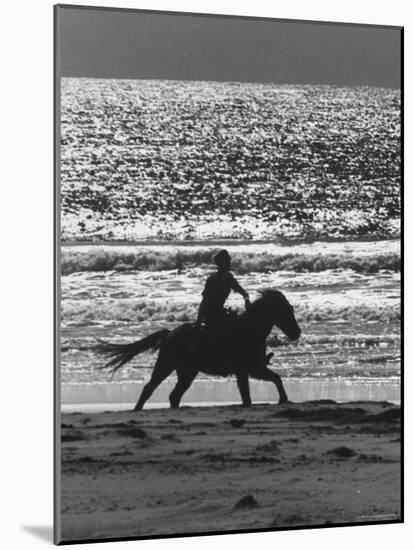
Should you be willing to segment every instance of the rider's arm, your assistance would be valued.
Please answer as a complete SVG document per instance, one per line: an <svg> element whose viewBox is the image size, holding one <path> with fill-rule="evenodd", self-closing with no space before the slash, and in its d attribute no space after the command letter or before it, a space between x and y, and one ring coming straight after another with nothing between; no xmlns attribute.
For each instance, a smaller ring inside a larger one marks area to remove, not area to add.
<svg viewBox="0 0 414 550"><path fill-rule="evenodd" d="M237 281L233 275L231 275L232 280L231 282L231 286L232 290L242 295L246 302L249 302L249 296L248 294Z"/></svg>
<svg viewBox="0 0 414 550"><path fill-rule="evenodd" d="M204 301L202 301L198 309L198 314L197 318L196 325L200 326L202 322L204 319L204 309L205 309L204 305Z"/></svg>

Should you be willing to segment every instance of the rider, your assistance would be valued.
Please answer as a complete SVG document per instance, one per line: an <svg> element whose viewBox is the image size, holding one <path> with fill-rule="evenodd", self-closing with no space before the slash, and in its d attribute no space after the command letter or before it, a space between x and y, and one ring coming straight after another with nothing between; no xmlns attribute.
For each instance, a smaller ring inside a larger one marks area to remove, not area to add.
<svg viewBox="0 0 414 550"><path fill-rule="evenodd" d="M241 286L230 271L231 267L231 257L227 250L222 249L213 258L218 268L217 272L209 276L206 282L205 287L202 293L203 298L199 307L197 322L195 327L199 328L204 320L207 329L212 328L214 333L221 332L224 327L225 330L226 313L224 305L231 291L232 290L242 295L245 301L245 307L248 308L250 304L249 295ZM273 353L266 354L266 346L258 354L262 356L263 366L267 366L272 358Z"/></svg>
<svg viewBox="0 0 414 550"><path fill-rule="evenodd" d="M199 307L198 316L196 326L200 327L203 320L207 327L215 327L220 326L225 319L226 313L224 305L231 291L232 290L242 295L245 301L246 308L250 305L249 296L237 281L231 272L231 258L227 250L220 250L213 258L218 268L217 272L209 276L206 282L205 287L202 293L203 298Z"/></svg>

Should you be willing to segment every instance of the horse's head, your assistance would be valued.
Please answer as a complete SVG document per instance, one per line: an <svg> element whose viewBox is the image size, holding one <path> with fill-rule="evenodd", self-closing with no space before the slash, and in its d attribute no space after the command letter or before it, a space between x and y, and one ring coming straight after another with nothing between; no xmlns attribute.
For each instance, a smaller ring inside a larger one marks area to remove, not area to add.
<svg viewBox="0 0 414 550"><path fill-rule="evenodd" d="M295 318L293 306L288 301L281 291L270 289L259 292L261 296L257 302L257 303L261 302L266 311L268 317L271 322L284 332L285 335L292 340L297 340L301 334L301 330Z"/></svg>

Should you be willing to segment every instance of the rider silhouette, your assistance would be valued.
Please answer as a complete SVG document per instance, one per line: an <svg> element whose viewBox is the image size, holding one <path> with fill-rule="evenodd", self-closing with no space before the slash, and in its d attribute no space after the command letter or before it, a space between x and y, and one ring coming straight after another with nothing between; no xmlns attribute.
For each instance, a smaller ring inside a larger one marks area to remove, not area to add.
<svg viewBox="0 0 414 550"><path fill-rule="evenodd" d="M245 307L248 308L250 304L249 295L241 286L230 271L231 267L231 258L227 250L220 250L213 258L218 268L217 272L208 277L202 294L203 298L199 307L198 316L196 324L197 329L201 327L202 322L204 322L209 333L213 343L220 346L222 351L226 352L226 346L223 347L223 341L218 337L220 333L228 334L229 325L226 322L228 318L224 305L231 291L232 290L242 295L245 301ZM257 350L256 355L256 361L257 365L267 366L273 356L273 352L266 355L266 344L264 347ZM231 349L227 349L227 353L231 353Z"/></svg>
<svg viewBox="0 0 414 550"><path fill-rule="evenodd" d="M196 326L200 327L203 321L207 327L221 327L226 318L226 312L224 305L231 291L232 290L242 295L245 301L246 309L250 303L248 294L237 281L231 272L231 258L227 250L220 250L213 258L218 268L217 272L209 276L206 282L205 287L202 293L203 298L199 307L198 316Z"/></svg>

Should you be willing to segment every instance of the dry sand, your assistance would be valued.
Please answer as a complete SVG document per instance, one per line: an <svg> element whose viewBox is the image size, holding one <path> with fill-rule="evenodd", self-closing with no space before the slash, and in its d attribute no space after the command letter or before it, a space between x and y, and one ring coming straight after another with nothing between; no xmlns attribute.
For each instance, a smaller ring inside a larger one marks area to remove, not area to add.
<svg viewBox="0 0 414 550"><path fill-rule="evenodd" d="M235 406L150 410L139 412L107 412L96 414L62 414L62 540L212 532L347 523L358 523L400 519L401 472L400 465L400 407L391 404L366 402L338 404L329 400L297 404L275 405L257 405L248 410Z"/></svg>

